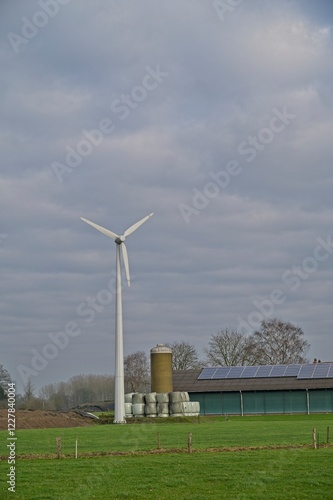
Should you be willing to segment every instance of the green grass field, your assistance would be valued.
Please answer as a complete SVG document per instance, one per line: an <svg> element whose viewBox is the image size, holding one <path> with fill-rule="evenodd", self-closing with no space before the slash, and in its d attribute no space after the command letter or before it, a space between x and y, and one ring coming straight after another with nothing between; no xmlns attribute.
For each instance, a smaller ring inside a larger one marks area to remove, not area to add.
<svg viewBox="0 0 333 500"><path fill-rule="evenodd" d="M63 429L23 430L17 432L16 493L7 493L6 476L9 467L6 460L0 461L0 498L12 498L32 500L63 499L170 499L245 499L333 499L333 447L326 445L327 426L333 427L333 415L230 417L227 421L222 417L206 418L190 423L167 423L131 424L124 426L108 425ZM84 454L113 451L127 452L127 455L89 457ZM62 437L62 459L55 459L55 437ZM144 450L156 450L158 432L160 436L161 448L170 451L166 453L143 454ZM313 427L318 430L320 447L315 450L311 448ZM187 453L187 436L190 431L193 437L193 453ZM78 439L78 460L74 459L75 439ZM20 456L41 455L51 458L20 458ZM7 434L4 430L1 434L3 444L6 440ZM210 448L219 448L225 451L203 451ZM6 455L5 445L1 450L1 456Z"/></svg>

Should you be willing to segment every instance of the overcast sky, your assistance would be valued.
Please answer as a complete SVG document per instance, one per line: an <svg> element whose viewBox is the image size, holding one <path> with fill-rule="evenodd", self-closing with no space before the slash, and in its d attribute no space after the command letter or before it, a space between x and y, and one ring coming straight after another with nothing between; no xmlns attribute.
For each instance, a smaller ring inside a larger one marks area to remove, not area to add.
<svg viewBox="0 0 333 500"><path fill-rule="evenodd" d="M0 134L1 167L0 180L0 225L1 291L0 360L21 390L29 375L36 388L84 373L114 373L114 305L115 243L80 220L82 216L119 233L152 211L156 214L127 240L132 280L131 288L124 288L124 339L125 355L141 349L148 353L158 343L186 340L195 345L201 358L212 334L230 326L251 334L263 319L277 317L300 326L311 345L309 359L333 360L332 346L333 250L333 113L333 49L332 38L333 4L331 0L228 0L217 2L206 0L38 0L1 1L0 14L0 95L1 101Z"/></svg>

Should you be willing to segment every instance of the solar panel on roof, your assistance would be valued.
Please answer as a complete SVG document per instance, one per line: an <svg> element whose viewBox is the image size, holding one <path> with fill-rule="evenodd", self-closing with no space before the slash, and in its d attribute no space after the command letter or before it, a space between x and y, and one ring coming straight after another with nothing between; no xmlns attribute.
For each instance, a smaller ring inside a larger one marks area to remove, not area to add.
<svg viewBox="0 0 333 500"><path fill-rule="evenodd" d="M259 366L258 370L256 374L256 378L267 377L269 377L269 375L272 369L272 366L270 365L262 365L264 366Z"/></svg>
<svg viewBox="0 0 333 500"><path fill-rule="evenodd" d="M302 365L298 364L292 364L287 366L284 377L285 376L287 377L292 376L298 376L300 370Z"/></svg>
<svg viewBox="0 0 333 500"><path fill-rule="evenodd" d="M330 366L328 374L328 378L333 378L333 363L331 363Z"/></svg>
<svg viewBox="0 0 333 500"><path fill-rule="evenodd" d="M286 369L286 365L276 365L274 366L273 366L269 376L272 377L283 377Z"/></svg>
<svg viewBox="0 0 333 500"><path fill-rule="evenodd" d="M319 363L317 364L316 364L313 375L313 378L326 378L328 374L330 368L330 364L323 363Z"/></svg>
<svg viewBox="0 0 333 500"><path fill-rule="evenodd" d="M299 379L309 379L313 378L317 379L324 378L333 378L333 363L319 363L315 364L302 364L280 365L247 366L221 367L213 367L203 368L197 380L208 380L250 378L261 378L284 377L296 377Z"/></svg>
<svg viewBox="0 0 333 500"><path fill-rule="evenodd" d="M230 367L218 367L214 375L214 379L222 379L226 378L230 370Z"/></svg>
<svg viewBox="0 0 333 500"><path fill-rule="evenodd" d="M230 379L231 378L239 378L242 373L244 369L244 366L238 366L234 367L231 367L229 372L226 378Z"/></svg>
<svg viewBox="0 0 333 500"><path fill-rule="evenodd" d="M246 366L243 371L241 375L241 378L251 378L255 377L256 373L258 369L258 366Z"/></svg>
<svg viewBox="0 0 333 500"><path fill-rule="evenodd" d="M207 379L211 379L217 368L215 367L213 368L203 368L199 376L198 375L198 379L206 380Z"/></svg>
<svg viewBox="0 0 333 500"><path fill-rule="evenodd" d="M300 379L308 379L312 378L316 365L314 364L306 364L302 365L297 378Z"/></svg>

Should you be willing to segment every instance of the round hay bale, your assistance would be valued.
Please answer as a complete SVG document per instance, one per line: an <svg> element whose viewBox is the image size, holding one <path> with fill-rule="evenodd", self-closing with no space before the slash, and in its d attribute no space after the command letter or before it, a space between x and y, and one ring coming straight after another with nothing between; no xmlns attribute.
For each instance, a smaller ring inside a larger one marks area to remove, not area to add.
<svg viewBox="0 0 333 500"><path fill-rule="evenodd" d="M180 391L176 391L174 392L170 392L169 395L169 399L170 403L177 403L182 401L182 393Z"/></svg>
<svg viewBox="0 0 333 500"><path fill-rule="evenodd" d="M190 400L188 392L181 392L181 401L185 402L189 402Z"/></svg>
<svg viewBox="0 0 333 500"><path fill-rule="evenodd" d="M170 403L170 414L174 415L177 414L182 414L183 412L183 403L181 402Z"/></svg>
<svg viewBox="0 0 333 500"><path fill-rule="evenodd" d="M132 412L134 416L143 416L145 412L145 404L141 403L133 403L132 408Z"/></svg>
<svg viewBox="0 0 333 500"><path fill-rule="evenodd" d="M157 404L155 403L147 403L145 406L145 414L148 415L157 414Z"/></svg>
<svg viewBox="0 0 333 500"><path fill-rule="evenodd" d="M200 412L200 403L198 402L192 402L192 412L196 414L199 414Z"/></svg>
<svg viewBox="0 0 333 500"><path fill-rule="evenodd" d="M200 403L198 402L186 402L184 403L183 404L184 410L184 414L187 416L198 416L200 413Z"/></svg>
<svg viewBox="0 0 333 500"><path fill-rule="evenodd" d="M135 404L144 404L145 402L145 398L143 393L134 393L132 397L132 403Z"/></svg>
<svg viewBox="0 0 333 500"><path fill-rule="evenodd" d="M167 403L158 403L157 406L157 412L158 416L168 416L169 414L169 404Z"/></svg>
<svg viewBox="0 0 333 500"><path fill-rule="evenodd" d="M126 415L131 414L132 414L132 403L129 403L125 402L125 413Z"/></svg>
<svg viewBox="0 0 333 500"><path fill-rule="evenodd" d="M157 401L159 403L168 403L169 401L169 393L157 393L157 397L156 395Z"/></svg>
<svg viewBox="0 0 333 500"><path fill-rule="evenodd" d="M145 400L146 404L156 403L157 401L156 396L157 396L156 392L151 392L153 393L147 393L145 396Z"/></svg>
<svg viewBox="0 0 333 500"><path fill-rule="evenodd" d="M184 413L188 413L192 412L192 407L190 402L184 402L182 403L183 411Z"/></svg>
<svg viewBox="0 0 333 500"><path fill-rule="evenodd" d="M129 393L125 394L125 403L132 403L132 398L135 393Z"/></svg>

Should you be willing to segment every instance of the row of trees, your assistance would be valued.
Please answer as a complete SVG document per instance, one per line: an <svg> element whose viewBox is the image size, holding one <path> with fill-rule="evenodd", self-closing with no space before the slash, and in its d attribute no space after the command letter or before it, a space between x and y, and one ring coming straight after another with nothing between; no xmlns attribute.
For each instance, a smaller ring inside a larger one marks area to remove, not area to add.
<svg viewBox="0 0 333 500"><path fill-rule="evenodd" d="M289 322L283 322L276 318L269 321L262 321L260 328L251 335L246 335L236 330L226 329L211 337L208 349L205 350L208 364L213 366L220 365L224 366L239 365L251 365L303 363L307 361L306 355L310 347L308 341L304 338L304 334L301 328Z"/></svg>
<svg viewBox="0 0 333 500"><path fill-rule="evenodd" d="M92 374L86 375L81 374L73 377L66 382L45 385L39 392L39 397L43 402L44 408L51 409L66 409L78 406L84 403L100 401L112 401L114 398L114 376L108 375L96 375Z"/></svg>
<svg viewBox="0 0 333 500"><path fill-rule="evenodd" d="M307 361L306 355L310 347L301 328L289 322L284 322L277 318L267 321L262 321L260 328L250 335L245 334L232 328L226 328L211 337L208 343L208 347L204 349L206 359L200 360L195 346L186 341L178 341L166 344L173 351L173 370L183 370L196 369L206 366L226 366L303 363ZM146 355L142 350L125 357L125 382L126 392L146 391L149 384L149 363Z"/></svg>
<svg viewBox="0 0 333 500"><path fill-rule="evenodd" d="M211 337L208 343L208 347L204 349L206 356L205 360L200 361L195 347L187 342L175 342L169 345L173 351L173 369L178 370L194 369L205 366L222 366L278 364L303 363L307 361L306 355L310 347L301 328L289 322L284 322L277 318L267 321L262 321L260 328L250 335L245 334L232 328L226 328Z"/></svg>
<svg viewBox="0 0 333 500"><path fill-rule="evenodd" d="M36 390L30 378L24 387L23 394L16 394L16 409L47 409L51 410L68 409L79 405L83 403L101 401L112 401L114 398L114 376L106 375L78 375L71 378L66 382L62 382L46 385L41 388L38 395L36 395ZM5 405L7 384L11 381L9 374L0 364L0 400L3 399Z"/></svg>

